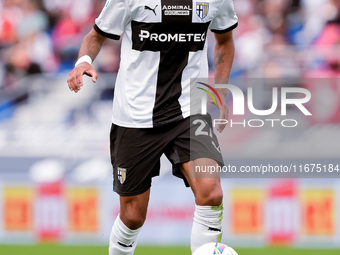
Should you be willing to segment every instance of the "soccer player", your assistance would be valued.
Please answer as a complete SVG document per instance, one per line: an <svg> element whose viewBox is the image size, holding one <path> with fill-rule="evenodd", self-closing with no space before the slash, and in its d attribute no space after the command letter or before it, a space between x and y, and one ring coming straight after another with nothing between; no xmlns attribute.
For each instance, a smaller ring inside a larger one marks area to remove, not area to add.
<svg viewBox="0 0 340 255"><path fill-rule="evenodd" d="M232 0L204 0L204 2L193 0L108 0L93 28L82 42L78 60L68 79L68 85L71 91L78 92L83 85L82 75L89 75L95 83L98 75L91 65L107 38L118 40L122 36L120 69L116 80L113 104L112 125L110 135L110 145L114 179L112 188L120 195L120 213L116 219L111 232L109 250L110 255L133 254L137 241L137 236L146 218L152 177L158 176L160 167L160 157L164 153L173 165L173 174L183 179L186 185L191 187L194 194L196 203L191 238L191 248L192 252L205 243L220 241L222 234L222 218L223 214L222 191L219 178L195 178L190 175L190 168L196 166L223 165L223 160L218 148L218 142L215 135L201 130L212 130L210 115L190 114L190 78L208 77L207 52L206 38L208 29L214 32L216 41L215 52L215 77L228 79L234 55L232 30L237 27L238 20L234 10ZM228 110L223 99L222 105L218 104L221 119L227 119ZM225 98L226 90L218 89L218 93L221 98ZM221 133L226 125L218 125L217 130ZM194 130L194 138L190 140L190 130ZM190 152L190 142L194 149Z"/></svg>

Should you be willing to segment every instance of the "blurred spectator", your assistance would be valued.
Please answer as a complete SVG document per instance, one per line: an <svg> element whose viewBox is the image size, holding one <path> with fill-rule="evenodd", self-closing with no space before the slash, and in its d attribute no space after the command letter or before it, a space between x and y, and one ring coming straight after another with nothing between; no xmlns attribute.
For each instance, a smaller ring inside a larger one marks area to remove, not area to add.
<svg viewBox="0 0 340 255"><path fill-rule="evenodd" d="M18 24L21 20L23 16L22 10L18 7L15 1L7 0L2 0L4 1L0 1L0 47L2 47L15 43L17 40L17 30Z"/></svg>
<svg viewBox="0 0 340 255"><path fill-rule="evenodd" d="M339 46L340 40L340 0L238 0L233 2L239 18L239 26L234 33L236 49L237 47L232 77L291 77L308 76L313 72L315 76L340 76ZM67 71L72 68L78 56L78 52L81 41L85 34L89 32L94 23L94 19L99 15L106 0L0 0L0 86L8 86L25 75L42 72L48 72L53 73ZM108 40L105 44L95 63L100 72L117 72L119 65L119 42ZM213 72L213 51L214 45L213 35L208 35L210 57L209 66Z"/></svg>
<svg viewBox="0 0 340 255"><path fill-rule="evenodd" d="M47 29L48 25L48 21L45 13L40 10L39 9L38 4L36 0L21 0L20 5L23 14L23 18L21 20L18 25L17 32L19 39L26 39L26 37L29 37Z"/></svg>
<svg viewBox="0 0 340 255"><path fill-rule="evenodd" d="M46 15L39 7L38 1L32 0L21 0L13 1L5 0L2 11L6 15L14 11L17 15L12 17L8 17L8 19L11 23L11 36L1 33L1 38L7 37L7 40L1 40L2 51L1 54L5 62L4 68L5 70L5 78L2 85L8 87L16 81L24 76L32 74L40 73L44 71L54 71L56 65L53 61L53 50L49 36L45 33L48 27L48 20ZM6 20L3 25L7 22Z"/></svg>

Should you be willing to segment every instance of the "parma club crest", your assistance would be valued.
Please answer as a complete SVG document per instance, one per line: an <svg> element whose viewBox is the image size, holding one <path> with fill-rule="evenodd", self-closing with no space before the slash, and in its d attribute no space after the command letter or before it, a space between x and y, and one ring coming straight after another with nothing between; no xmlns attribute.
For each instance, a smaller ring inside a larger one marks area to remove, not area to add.
<svg viewBox="0 0 340 255"><path fill-rule="evenodd" d="M117 170L118 175L116 176L118 176L118 180L119 180L121 184L125 184L124 183L126 179L126 170L127 169L118 167Z"/></svg>
<svg viewBox="0 0 340 255"><path fill-rule="evenodd" d="M209 11L209 3L201 2L197 2L196 5L196 12L199 18L204 19L207 15Z"/></svg>

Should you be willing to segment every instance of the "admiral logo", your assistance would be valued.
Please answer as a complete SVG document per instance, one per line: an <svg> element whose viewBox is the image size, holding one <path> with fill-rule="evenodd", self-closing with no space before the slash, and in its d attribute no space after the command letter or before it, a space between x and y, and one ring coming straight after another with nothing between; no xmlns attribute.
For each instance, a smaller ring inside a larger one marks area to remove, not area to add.
<svg viewBox="0 0 340 255"><path fill-rule="evenodd" d="M140 41L144 41L144 39L149 39L150 41L163 42L169 42L173 41L178 42L204 42L206 37L206 33L201 34L199 33L194 33L196 34L191 33L185 34L180 33L180 34L168 34L162 33L163 34L151 33L150 32L145 30L141 30L139 35L140 39Z"/></svg>
<svg viewBox="0 0 340 255"><path fill-rule="evenodd" d="M190 12L192 9L190 5L182 6L184 5L163 5L162 10L163 12L164 10L164 15L176 15L183 16L190 15Z"/></svg>

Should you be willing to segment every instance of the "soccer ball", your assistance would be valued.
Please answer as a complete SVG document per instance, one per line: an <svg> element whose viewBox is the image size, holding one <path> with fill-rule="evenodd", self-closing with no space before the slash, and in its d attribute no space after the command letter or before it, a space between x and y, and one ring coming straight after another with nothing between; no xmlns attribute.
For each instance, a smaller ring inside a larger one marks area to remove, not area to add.
<svg viewBox="0 0 340 255"><path fill-rule="evenodd" d="M207 243L197 249L192 255L215 255L219 254L224 255L238 255L233 248L230 247L224 244L218 243Z"/></svg>

